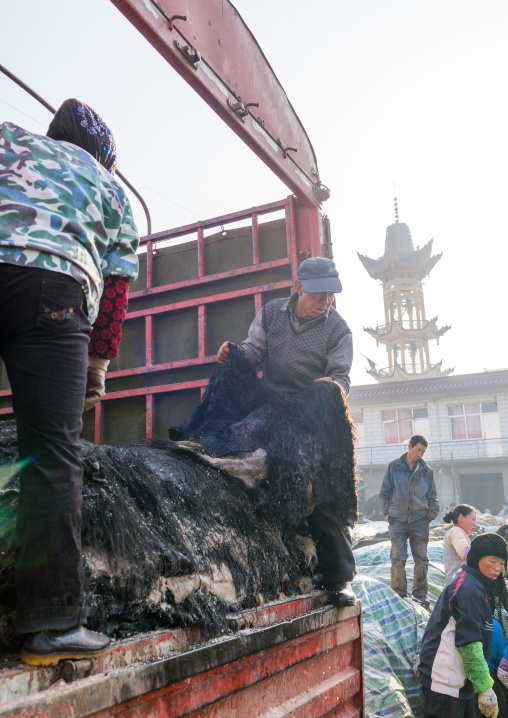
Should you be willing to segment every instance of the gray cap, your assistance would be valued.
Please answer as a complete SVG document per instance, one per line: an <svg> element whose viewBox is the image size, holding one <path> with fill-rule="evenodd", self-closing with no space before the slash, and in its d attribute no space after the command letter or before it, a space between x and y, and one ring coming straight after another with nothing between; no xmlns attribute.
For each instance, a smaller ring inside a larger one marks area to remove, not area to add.
<svg viewBox="0 0 508 718"><path fill-rule="evenodd" d="M303 289L309 293L340 293L342 290L342 286L335 263L330 259L317 257L304 260L298 268L297 277L302 283Z"/></svg>

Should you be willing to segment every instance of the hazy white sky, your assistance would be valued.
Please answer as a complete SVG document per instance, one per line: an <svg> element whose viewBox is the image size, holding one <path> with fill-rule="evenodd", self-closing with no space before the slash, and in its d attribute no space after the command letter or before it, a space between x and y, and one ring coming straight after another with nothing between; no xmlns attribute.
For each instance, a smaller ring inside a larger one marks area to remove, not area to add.
<svg viewBox="0 0 508 718"><path fill-rule="evenodd" d="M394 221L393 196L398 196L400 220L408 223L416 247L434 238L434 251L444 255L424 284L427 314L453 326L438 345L431 343L431 359L462 373L508 367L506 275L508 262L508 165L507 130L508 4L503 0L323 0L314 4L299 0L236 0L234 4L256 37L300 117L314 147L322 179L333 191L323 210L331 217L335 257L344 286L337 305L354 332L356 358L351 377L356 384L370 382L362 352L385 367L387 354L361 328L384 323L381 286L367 275L355 252L378 258L383 252L386 226ZM66 97L77 97L93 106L112 127L117 143L120 169L136 184L150 207L156 231L279 199L289 194L285 187L236 137L107 0L44 0L2 0L2 38L0 61L57 107ZM51 115L0 74L0 120L10 120L37 132L45 131ZM133 200L140 231L145 232L144 214Z"/></svg>

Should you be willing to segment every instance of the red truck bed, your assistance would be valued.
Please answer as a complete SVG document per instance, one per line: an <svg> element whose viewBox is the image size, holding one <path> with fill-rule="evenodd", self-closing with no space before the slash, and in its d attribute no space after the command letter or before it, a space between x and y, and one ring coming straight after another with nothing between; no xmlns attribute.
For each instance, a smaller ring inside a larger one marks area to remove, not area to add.
<svg viewBox="0 0 508 718"><path fill-rule="evenodd" d="M298 599L275 603L259 609L231 616L229 621L233 633L204 642L198 629L178 629L140 636L114 644L112 652L92 663L90 675L79 679L80 671L90 672L89 661L42 669L11 663L0 671L0 716L16 718L38 716L42 718L67 717L143 716L172 717L195 716L200 718L295 717L342 716L350 718L364 716L362 615L360 603L340 610L324 605L324 595L315 593ZM62 673L70 680L74 671L79 678L69 683L64 681Z"/></svg>

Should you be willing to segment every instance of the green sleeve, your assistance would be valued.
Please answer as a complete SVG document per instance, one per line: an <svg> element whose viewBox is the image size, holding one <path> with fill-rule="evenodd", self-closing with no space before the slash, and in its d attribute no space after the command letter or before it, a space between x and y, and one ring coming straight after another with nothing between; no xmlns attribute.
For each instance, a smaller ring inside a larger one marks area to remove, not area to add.
<svg viewBox="0 0 508 718"><path fill-rule="evenodd" d="M458 647L462 657L466 675L473 685L474 693L480 693L492 687L494 683L490 675L488 665L484 657L482 644L479 640L462 647Z"/></svg>

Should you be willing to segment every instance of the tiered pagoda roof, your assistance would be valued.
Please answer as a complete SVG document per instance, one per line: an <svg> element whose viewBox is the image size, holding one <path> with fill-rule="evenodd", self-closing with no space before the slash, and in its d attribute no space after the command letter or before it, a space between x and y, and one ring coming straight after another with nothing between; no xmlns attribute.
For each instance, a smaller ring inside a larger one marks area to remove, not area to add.
<svg viewBox="0 0 508 718"><path fill-rule="evenodd" d="M398 338L408 338L417 335L428 340L438 339L452 327L449 325L439 328L436 325L438 317L435 317L430 320L417 322L417 321L412 322L405 320L398 322L394 318L390 324L381 325L375 328L363 327L364 331L372 336L379 342L388 342Z"/></svg>
<svg viewBox="0 0 508 718"><path fill-rule="evenodd" d="M434 364L421 366L417 366L417 371L412 371L410 364L407 369L396 363L392 367L378 368L376 364L367 357L370 367L366 371L379 382L392 381L412 381L424 378L430 378L447 376L453 372L454 368L442 369L442 360Z"/></svg>
<svg viewBox="0 0 508 718"><path fill-rule="evenodd" d="M427 276L435 265L442 258L442 253L432 256L432 240L422 247L415 250L409 228L406 224L397 222L387 227L384 256L374 259L358 254L360 260L371 277L385 282L401 278L412 278L420 280Z"/></svg>
<svg viewBox="0 0 508 718"><path fill-rule="evenodd" d="M430 378L449 375L454 369L442 369L441 362L431 363L429 355L429 341L438 340L451 326L437 327L437 317L426 320L422 281L441 258L443 254L432 255L432 239L421 248L415 249L409 228L405 223L399 221L397 199L395 198L395 223L387 226L384 255L376 260L357 253L359 258L371 278L382 281L386 324L380 325L374 328L364 327L365 331L386 347L389 367L379 368L369 359L370 368L367 372L381 382L414 380L424 376Z"/></svg>

